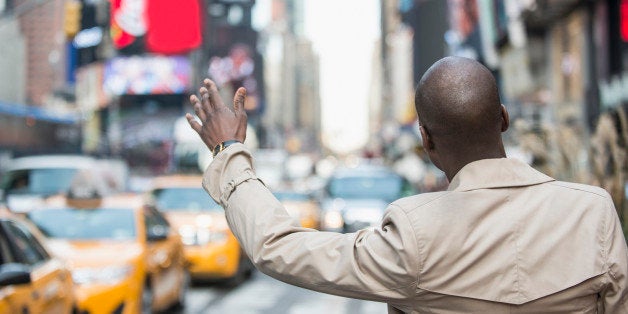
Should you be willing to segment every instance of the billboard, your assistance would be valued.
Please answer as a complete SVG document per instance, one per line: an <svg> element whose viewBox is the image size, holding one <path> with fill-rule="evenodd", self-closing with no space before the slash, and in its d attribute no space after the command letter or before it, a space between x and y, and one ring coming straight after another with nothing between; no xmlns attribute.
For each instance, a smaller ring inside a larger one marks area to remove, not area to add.
<svg viewBox="0 0 628 314"><path fill-rule="evenodd" d="M145 15L145 0L111 0L110 29L113 44L118 50L129 46L136 42L138 39L145 35L147 28L147 23Z"/></svg>
<svg viewBox="0 0 628 314"><path fill-rule="evenodd" d="M176 1L168 0L151 0L147 2L146 14L148 23L148 28L145 40L146 50L151 52L165 54L178 54L187 52L200 46L202 38L201 35L201 18L199 0L180 0Z"/></svg>
<svg viewBox="0 0 628 314"><path fill-rule="evenodd" d="M238 87L245 87L247 91L247 95L244 108L250 114L263 112L264 108L263 73L262 58L255 50L252 45L241 42L235 42L226 49L212 49L207 66L207 76L216 83L224 99L231 99L233 95Z"/></svg>
<svg viewBox="0 0 628 314"><path fill-rule="evenodd" d="M202 39L201 32L201 16L200 4L198 0L111 0L110 26L110 33L114 47L124 54L138 54L145 51L163 54L182 54L199 47Z"/></svg>
<svg viewBox="0 0 628 314"><path fill-rule="evenodd" d="M134 56L130 57L117 57L110 60L105 63L103 89L108 96L130 95L165 94L178 94L187 92L189 90L191 78L191 64L187 57L180 56Z"/></svg>

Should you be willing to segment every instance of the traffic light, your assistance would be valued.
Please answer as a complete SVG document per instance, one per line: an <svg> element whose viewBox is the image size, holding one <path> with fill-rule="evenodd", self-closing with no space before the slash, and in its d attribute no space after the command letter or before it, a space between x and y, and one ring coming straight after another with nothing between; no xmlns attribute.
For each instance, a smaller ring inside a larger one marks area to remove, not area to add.
<svg viewBox="0 0 628 314"><path fill-rule="evenodd" d="M80 31L81 27L81 17L82 3L77 0L68 0L65 2L64 31L67 37L73 37Z"/></svg>

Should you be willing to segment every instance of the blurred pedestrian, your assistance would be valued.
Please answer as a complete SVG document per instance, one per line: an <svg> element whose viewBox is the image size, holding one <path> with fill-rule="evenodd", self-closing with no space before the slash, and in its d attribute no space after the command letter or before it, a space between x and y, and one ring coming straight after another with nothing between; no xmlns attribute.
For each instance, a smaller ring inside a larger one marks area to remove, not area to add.
<svg viewBox="0 0 628 314"><path fill-rule="evenodd" d="M201 125L188 113L187 119L216 157L204 173L203 186L212 197L224 207L230 227L257 268L268 275L288 283L318 291L343 296L389 303L389 312L424 313L550 313L628 313L628 256L626 244L613 203L607 192L597 187L557 181L522 162L506 157L501 135L509 126L508 113L500 101L496 83L490 71L474 60L457 57L447 57L436 62L423 76L416 90L415 99L423 145L433 163L444 172L450 183L446 191L420 194L395 201L388 208L380 226L348 234L323 232L299 227L273 195L256 176L252 164L252 156L245 146L246 116L243 107L246 92L242 87L235 93L233 110L224 105L213 82L205 80L199 97L190 96Z"/></svg>

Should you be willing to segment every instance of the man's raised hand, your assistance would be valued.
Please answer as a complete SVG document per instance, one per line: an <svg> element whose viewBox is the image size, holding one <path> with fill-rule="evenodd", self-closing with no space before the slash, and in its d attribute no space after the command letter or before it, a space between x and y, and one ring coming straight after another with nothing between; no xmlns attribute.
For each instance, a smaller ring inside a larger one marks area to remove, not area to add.
<svg viewBox="0 0 628 314"><path fill-rule="evenodd" d="M196 116L201 120L200 124L191 114L187 113L186 117L190 125L199 135L204 143L211 151L219 144L225 141L234 140L244 143L246 135L247 121L247 116L244 108L244 104L246 96L246 89L242 87L238 88L234 96L233 103L233 109L224 105L215 83L208 79L203 80L203 85L199 90L201 100L195 95L190 96L190 102L192 103Z"/></svg>

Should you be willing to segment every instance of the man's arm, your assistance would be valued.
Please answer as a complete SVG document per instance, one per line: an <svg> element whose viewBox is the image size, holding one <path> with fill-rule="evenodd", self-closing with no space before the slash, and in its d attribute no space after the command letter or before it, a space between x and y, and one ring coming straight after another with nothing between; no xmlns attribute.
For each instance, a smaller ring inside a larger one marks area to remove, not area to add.
<svg viewBox="0 0 628 314"><path fill-rule="evenodd" d="M418 248L410 223L402 210L392 206L386 213L381 228L367 229L351 234L343 234L331 232L321 232L311 229L302 228L289 215L282 205L255 175L252 169L250 154L244 145L235 143L217 156L205 172L203 184L212 197L224 206L228 223L249 257L261 271L279 280L313 290L349 297L383 301L402 300L415 292L418 273Z"/></svg>
<svg viewBox="0 0 628 314"><path fill-rule="evenodd" d="M381 228L364 230L351 234L324 232L299 227L280 203L255 175L250 154L243 144L233 144L216 156L204 174L203 185L210 195L225 208L227 219L231 229L248 255L260 270L280 280L314 290L344 296L389 302L396 299L401 300L414 293L418 274L418 245L408 219L400 208L394 207L388 209ZM213 82L206 80L200 90L201 99L191 96L195 112L203 123L199 123L190 115L185 115L192 128L198 133L205 144L211 149L222 141L234 139L242 143L246 132L246 115L243 108L245 91L242 87L235 93L233 110L224 105Z"/></svg>

